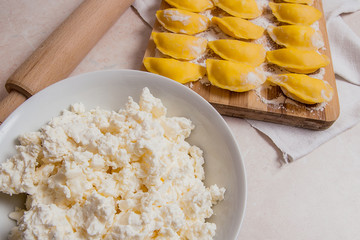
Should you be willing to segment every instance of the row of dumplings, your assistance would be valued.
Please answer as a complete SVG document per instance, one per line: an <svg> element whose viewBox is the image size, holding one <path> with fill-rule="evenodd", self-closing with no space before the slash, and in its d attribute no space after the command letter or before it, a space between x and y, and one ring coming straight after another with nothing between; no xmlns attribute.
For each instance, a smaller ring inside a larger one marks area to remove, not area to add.
<svg viewBox="0 0 360 240"><path fill-rule="evenodd" d="M312 4L312 1L300 0L293 3L276 3L270 2L269 5L273 14L279 22L289 25L283 25L275 27L270 26L267 31L272 40L278 44L285 47L267 52L267 62L283 67L292 74L285 74L270 76L266 79L273 84L278 85L286 96L300 102L307 104L313 104L323 102L327 102L331 100L333 95L333 89L329 83L323 80L311 77L307 75L316 71L320 68L327 66L330 62L329 58L325 55L318 52L318 49L322 47L321 33L318 32L310 26L321 18L322 12L307 4Z"/></svg>
<svg viewBox="0 0 360 240"><path fill-rule="evenodd" d="M285 47L280 49L266 52L263 45L241 40L252 40L260 38L264 33L265 29L249 21L261 15L260 11L255 0L199 0L195 1L185 0L166 0L171 6L176 7L157 11L156 16L159 22L168 32L153 32L152 37L158 50L171 58L148 57L144 58L144 66L148 71L168 77L181 83L185 83L198 80L206 74L211 84L218 87L232 91L241 92L248 91L261 85L267 80L279 86L288 97L307 104L313 104L331 99L332 87L324 81L304 75L313 72L329 63L327 56L318 53L317 50L320 46L321 35L309 25L321 18L321 12L315 8L304 4L312 4L310 0L283 0L290 3L268 3L278 21L288 23L292 25L270 26L267 30L268 34L276 43ZM220 30L234 39L222 39L210 41L200 37L192 36L208 29L210 22L218 26ZM266 78L260 66L266 60L270 63L278 65L295 74L274 75ZM190 62L204 54L207 48L211 49L221 59L206 59L206 67ZM209 18L198 13L215 7L221 8L231 16Z"/></svg>

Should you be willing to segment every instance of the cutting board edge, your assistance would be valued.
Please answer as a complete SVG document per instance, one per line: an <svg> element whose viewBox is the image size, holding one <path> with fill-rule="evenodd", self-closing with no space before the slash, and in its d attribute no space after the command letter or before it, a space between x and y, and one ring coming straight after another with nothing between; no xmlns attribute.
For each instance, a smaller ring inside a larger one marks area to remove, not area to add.
<svg viewBox="0 0 360 240"><path fill-rule="evenodd" d="M234 108L230 106L223 107L224 105L214 103L210 103L220 114L225 116L241 118L251 120L256 120L286 125L294 127L298 127L306 129L315 130L325 130L331 127L337 118L333 119L321 120L311 119L304 117L295 116L278 113L276 113L265 111L256 110L247 108L237 108L239 107ZM234 109L236 109L236 114L234 110Z"/></svg>

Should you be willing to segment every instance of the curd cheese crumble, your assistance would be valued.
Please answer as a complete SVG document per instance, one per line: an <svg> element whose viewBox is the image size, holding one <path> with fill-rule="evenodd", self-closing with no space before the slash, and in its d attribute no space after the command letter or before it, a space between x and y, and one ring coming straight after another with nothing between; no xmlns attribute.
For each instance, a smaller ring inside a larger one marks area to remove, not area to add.
<svg viewBox="0 0 360 240"><path fill-rule="evenodd" d="M189 119L182 117L166 117L167 110L159 99L153 96L148 88L144 88L137 104L130 96L125 108L117 112L97 108L86 112L84 105L80 103L72 105L70 110L64 110L60 116L54 118L37 132L27 133L19 137L20 144L17 148L17 154L0 165L0 191L9 194L27 193L26 210L18 209L9 216L17 221L17 226L12 229L9 239L164 239L212 239L215 234L216 224L204 221L213 214L212 206L224 198L225 189L215 185L204 187L203 151L185 141L194 127Z"/></svg>

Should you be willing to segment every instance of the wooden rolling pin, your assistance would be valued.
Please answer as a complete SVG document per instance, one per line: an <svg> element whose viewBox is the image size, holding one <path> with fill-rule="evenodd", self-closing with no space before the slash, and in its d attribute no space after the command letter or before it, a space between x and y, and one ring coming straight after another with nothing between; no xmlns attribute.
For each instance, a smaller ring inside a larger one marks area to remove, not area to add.
<svg viewBox="0 0 360 240"><path fill-rule="evenodd" d="M54 83L67 77L100 39L130 5L135 0L84 0L72 13L35 51L10 77L7 81L5 86L9 94L0 103L0 124L4 121L8 115L29 97L46 87Z"/></svg>

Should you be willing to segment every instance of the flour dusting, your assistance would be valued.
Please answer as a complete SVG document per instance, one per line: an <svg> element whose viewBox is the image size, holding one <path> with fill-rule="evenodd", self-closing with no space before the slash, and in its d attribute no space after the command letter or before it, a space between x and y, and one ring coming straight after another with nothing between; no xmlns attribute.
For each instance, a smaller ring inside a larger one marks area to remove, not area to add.
<svg viewBox="0 0 360 240"><path fill-rule="evenodd" d="M164 10L164 17L172 21L177 21L181 22L184 26L189 24L191 20L190 21L190 16L187 16L182 14L177 11L171 10Z"/></svg>

